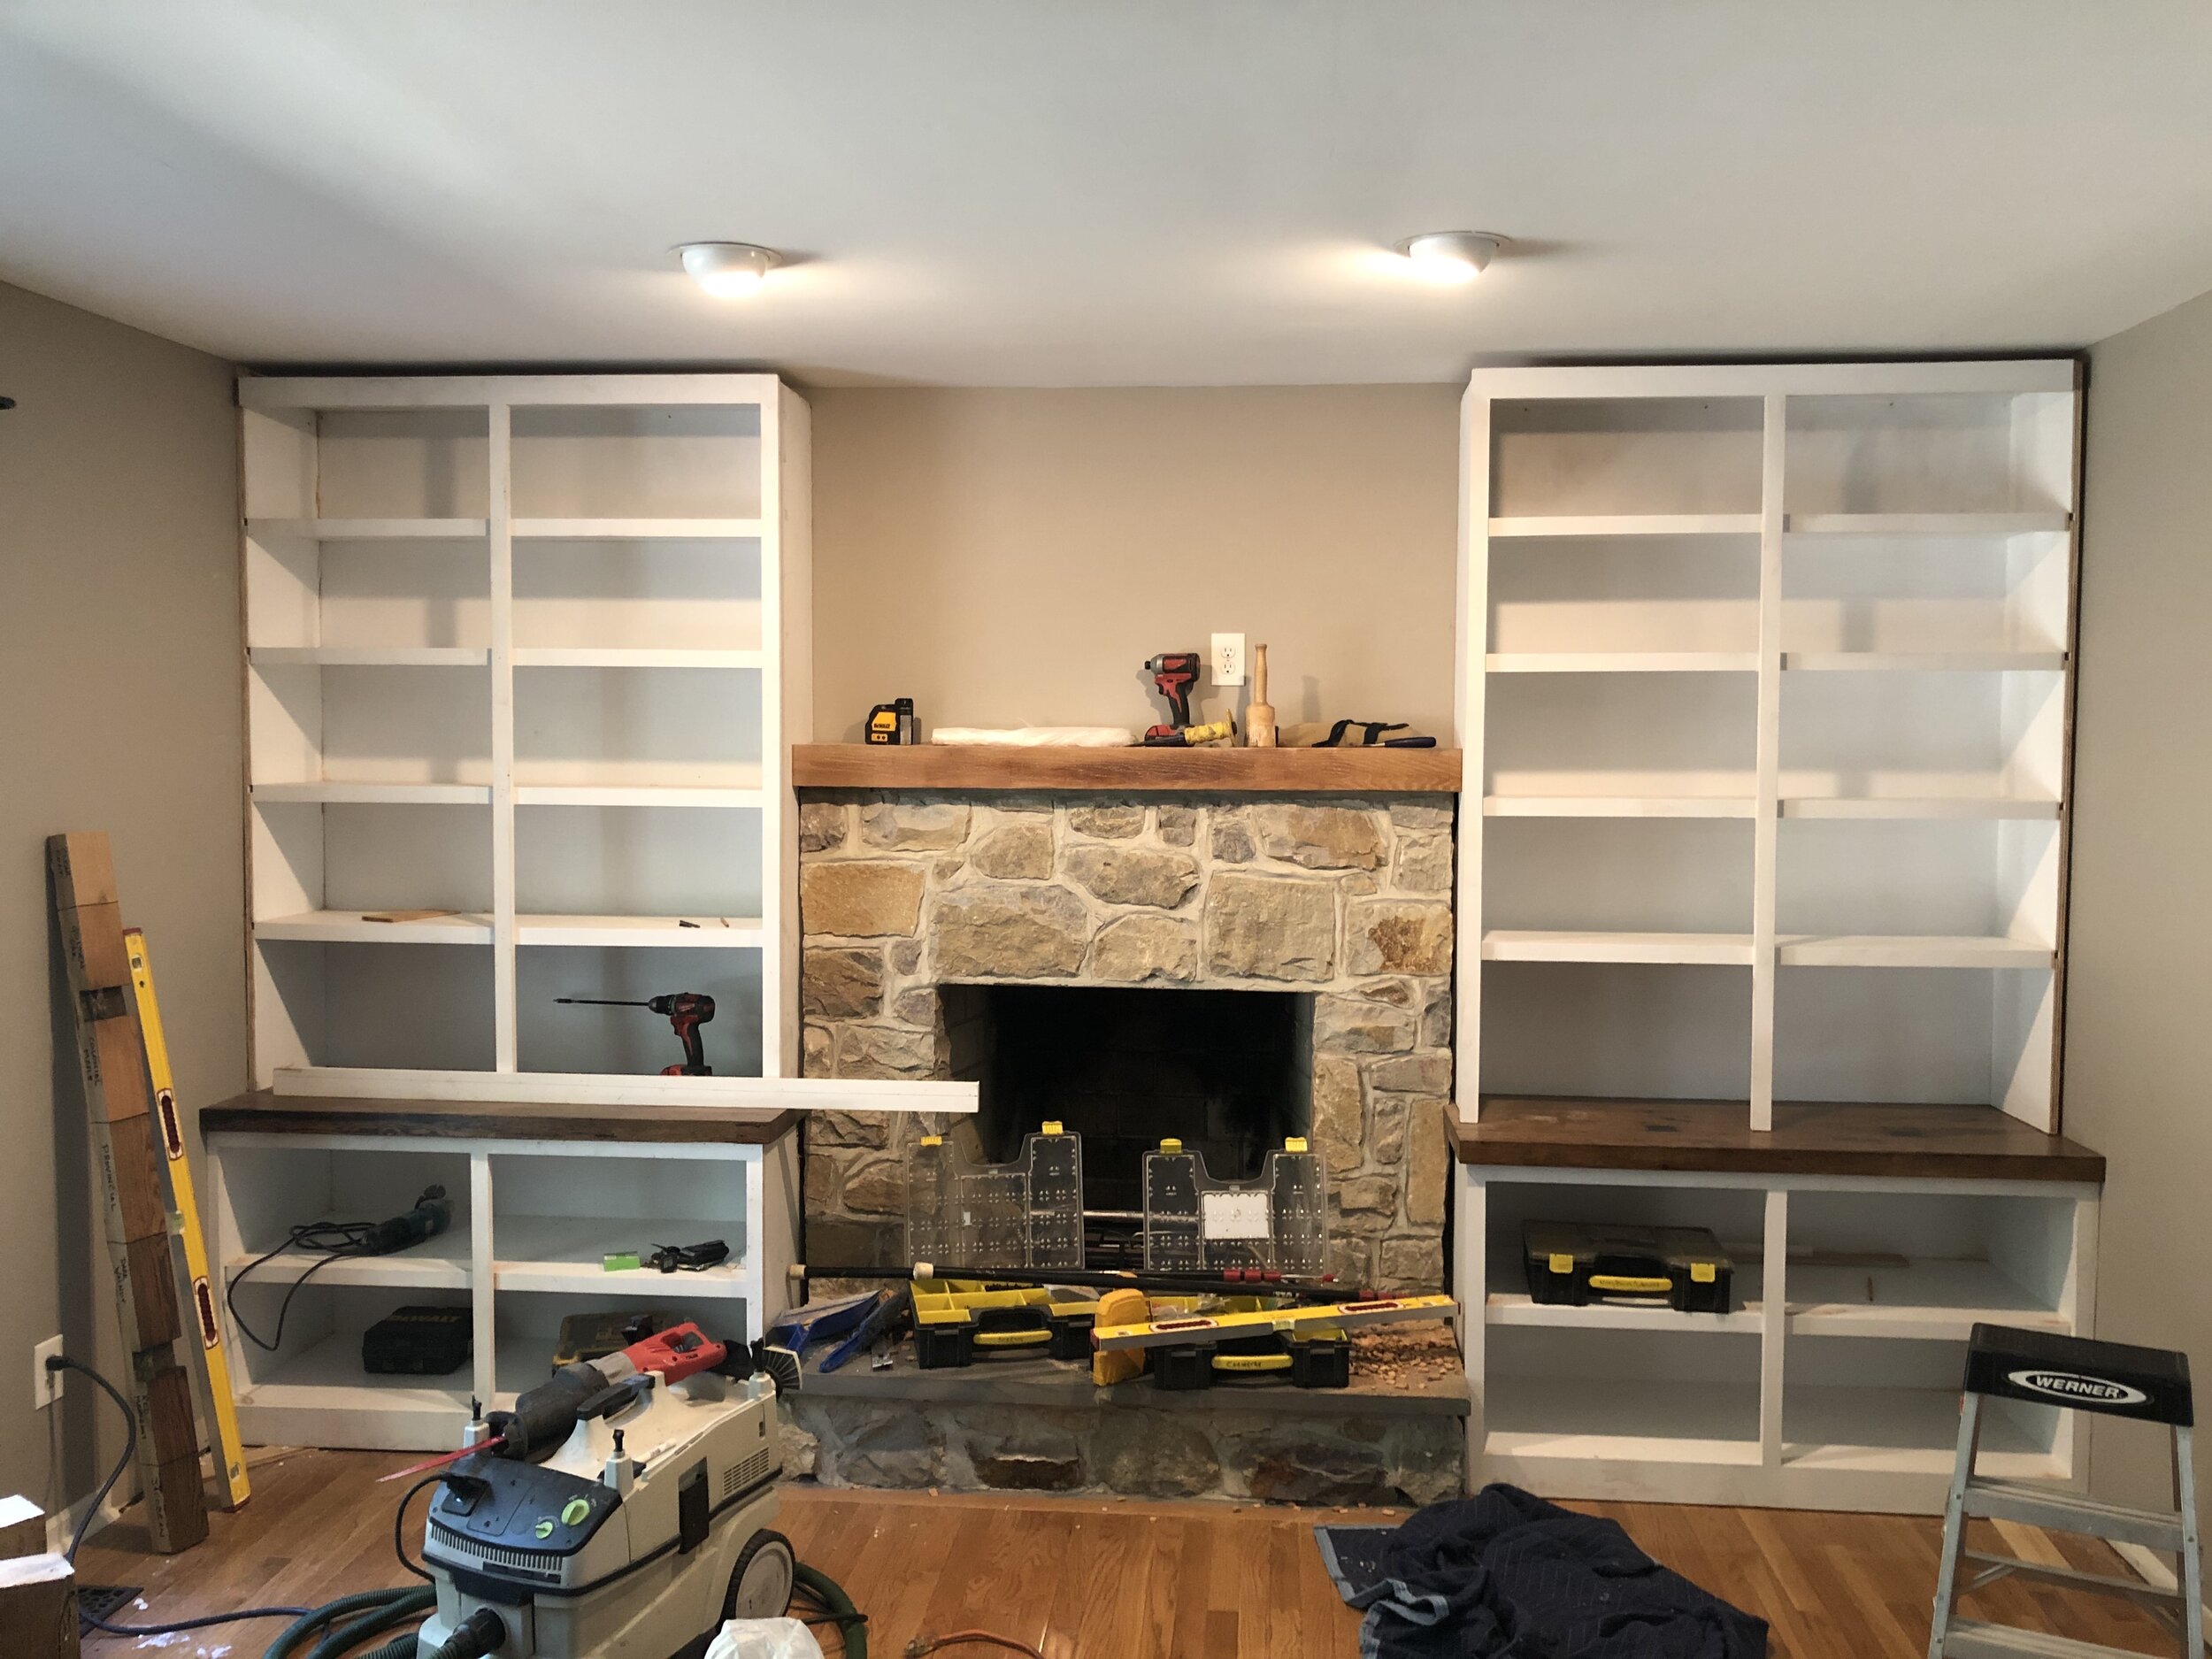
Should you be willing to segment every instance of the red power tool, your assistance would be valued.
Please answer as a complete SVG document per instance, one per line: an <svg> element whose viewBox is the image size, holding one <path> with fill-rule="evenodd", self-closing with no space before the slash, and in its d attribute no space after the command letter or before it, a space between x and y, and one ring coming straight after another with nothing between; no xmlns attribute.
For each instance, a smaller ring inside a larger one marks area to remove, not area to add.
<svg viewBox="0 0 2212 1659"><path fill-rule="evenodd" d="M1199 679L1201 658L1197 652L1172 652L1157 654L1141 665L1154 675L1156 687L1169 704L1172 725L1150 726L1145 734L1148 743L1180 741L1179 733L1191 724L1190 689Z"/></svg>
<svg viewBox="0 0 2212 1659"><path fill-rule="evenodd" d="M701 1026L714 1018L715 1005L712 996L696 993L665 994L645 1001L580 997L557 997L557 1003L641 1007L667 1018L684 1048L685 1063L663 1067L661 1076L706 1076L713 1074L704 1059Z"/></svg>

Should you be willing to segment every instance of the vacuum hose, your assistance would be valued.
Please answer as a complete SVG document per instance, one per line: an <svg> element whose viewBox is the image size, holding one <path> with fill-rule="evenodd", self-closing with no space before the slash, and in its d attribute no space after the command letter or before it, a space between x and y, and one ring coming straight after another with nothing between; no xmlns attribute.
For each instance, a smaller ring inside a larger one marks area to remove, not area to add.
<svg viewBox="0 0 2212 1659"><path fill-rule="evenodd" d="M311 1610L282 1632L265 1652L264 1659L291 1659L311 1638L322 1636L304 1659L335 1659L371 1636L427 1612L435 1603L435 1589L425 1585L365 1592L342 1597ZM412 1659L417 1637L411 1631L362 1659ZM321 1634L326 1625L360 1615L329 1634Z"/></svg>

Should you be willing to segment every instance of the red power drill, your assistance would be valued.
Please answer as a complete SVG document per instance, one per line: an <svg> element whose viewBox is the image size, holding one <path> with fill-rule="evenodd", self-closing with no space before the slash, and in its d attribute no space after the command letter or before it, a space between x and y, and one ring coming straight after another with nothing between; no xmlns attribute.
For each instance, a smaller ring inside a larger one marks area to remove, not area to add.
<svg viewBox="0 0 2212 1659"><path fill-rule="evenodd" d="M557 1003L641 1007L670 1018L672 1026L684 1048L685 1063L663 1067L661 1076L706 1076L713 1074L704 1060L701 1026L713 1018L716 1007L712 996L697 993L664 994L644 1001L564 996L556 999Z"/></svg>
<svg viewBox="0 0 2212 1659"><path fill-rule="evenodd" d="M1157 655L1143 663L1143 668L1153 674L1157 689L1169 704L1172 725L1150 726L1145 734L1148 743L1180 741L1178 734L1191 724L1190 688L1199 679L1201 658L1197 652L1170 652Z"/></svg>

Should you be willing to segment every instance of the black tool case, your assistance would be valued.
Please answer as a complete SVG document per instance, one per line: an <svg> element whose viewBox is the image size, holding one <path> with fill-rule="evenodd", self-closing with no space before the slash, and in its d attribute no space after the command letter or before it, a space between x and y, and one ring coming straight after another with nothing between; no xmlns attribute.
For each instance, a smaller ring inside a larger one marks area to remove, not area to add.
<svg viewBox="0 0 2212 1659"><path fill-rule="evenodd" d="M1524 1250L1530 1299L1539 1305L1583 1306L1602 1300L1663 1301L1677 1311L1721 1313L1732 1310L1732 1263L1711 1232L1700 1228L1531 1221L1523 1225Z"/></svg>
<svg viewBox="0 0 2212 1659"><path fill-rule="evenodd" d="M472 1348L472 1314L467 1306L404 1305L364 1331L362 1340L362 1360L365 1372L381 1375L447 1375L461 1368L469 1359Z"/></svg>

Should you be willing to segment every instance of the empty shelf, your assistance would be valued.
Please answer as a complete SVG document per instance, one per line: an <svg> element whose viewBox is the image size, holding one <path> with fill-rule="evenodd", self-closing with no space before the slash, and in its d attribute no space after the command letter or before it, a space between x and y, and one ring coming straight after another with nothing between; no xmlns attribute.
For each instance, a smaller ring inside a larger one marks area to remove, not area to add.
<svg viewBox="0 0 2212 1659"><path fill-rule="evenodd" d="M265 803L367 803L488 804L490 791L488 785L321 780L294 782L257 782L250 791L255 801Z"/></svg>
<svg viewBox="0 0 2212 1659"><path fill-rule="evenodd" d="M258 941L298 941L326 942L486 944L492 938L492 920L488 915L454 912L434 917L387 922L371 920L361 911L318 910L257 920L252 928Z"/></svg>
<svg viewBox="0 0 2212 1659"><path fill-rule="evenodd" d="M247 533L254 537L288 536L318 541L457 539L481 538L488 533L485 518L257 518L247 519Z"/></svg>
<svg viewBox="0 0 2212 1659"><path fill-rule="evenodd" d="M1757 652L1667 651L1647 652L1523 652L1489 653L1485 659L1486 671L1494 673L1749 672L1758 670Z"/></svg>
<svg viewBox="0 0 2212 1659"><path fill-rule="evenodd" d="M719 539L758 540L764 534L764 522L758 518L518 518L512 521L512 533L517 538L573 540Z"/></svg>
<svg viewBox="0 0 2212 1659"><path fill-rule="evenodd" d="M517 943L526 947L643 947L661 949L709 949L759 948L765 938L760 919L702 916L687 918L600 915L519 914L517 918Z"/></svg>
<svg viewBox="0 0 2212 1659"><path fill-rule="evenodd" d="M1748 934L1559 931L1490 931L1482 935L1482 958L1496 961L1749 965L1753 959L1752 941Z"/></svg>
<svg viewBox="0 0 2212 1659"><path fill-rule="evenodd" d="M758 649L704 649L633 648L520 647L513 651L514 664L518 667L759 669L764 657Z"/></svg>
<svg viewBox="0 0 2212 1659"><path fill-rule="evenodd" d="M1882 966L1955 968L2051 968L2055 949L2048 943L2002 936L1839 935L1787 935L1778 939L1778 958L1782 964L1803 966Z"/></svg>
<svg viewBox="0 0 2212 1659"><path fill-rule="evenodd" d="M2062 533L2070 527L2070 514L2055 511L1878 514L1823 513L1787 515L1785 524L1786 533L1793 535L1955 538Z"/></svg>
<svg viewBox="0 0 2212 1659"><path fill-rule="evenodd" d="M658 806L706 808L758 808L764 803L764 792L757 787L704 787L534 784L516 786L513 795L518 806L597 806L618 807Z"/></svg>
<svg viewBox="0 0 2212 1659"><path fill-rule="evenodd" d="M2066 1317L2024 1290L1989 1261L1962 1260L1918 1260L1901 1266L1839 1267L1793 1264L1788 1268L1787 1329L1792 1335L1848 1336L1965 1341L1974 1323L1984 1321L2062 1333L2071 1328Z"/></svg>
<svg viewBox="0 0 2212 1659"><path fill-rule="evenodd" d="M2064 669L2067 658L2064 650L2055 649L1975 649L1932 652L1784 652L1781 664L1787 671L1803 672L2054 672Z"/></svg>
<svg viewBox="0 0 2212 1659"><path fill-rule="evenodd" d="M1809 818L1998 819L2054 820L2058 815L2060 803L2056 799L1991 795L1903 797L1785 795L1779 803L1782 817Z"/></svg>
<svg viewBox="0 0 2212 1659"><path fill-rule="evenodd" d="M1628 536L1680 536L1759 534L1763 526L1760 513L1740 514L1555 515L1492 518L1487 531L1493 539L1529 538L1584 538Z"/></svg>
<svg viewBox="0 0 2212 1659"><path fill-rule="evenodd" d="M1549 818L1749 818L1757 815L1757 803L1750 797L1686 795L1494 795L1484 796L1482 809L1486 816Z"/></svg>
<svg viewBox="0 0 2212 1659"><path fill-rule="evenodd" d="M390 666L485 666L490 660L488 649L460 647L389 647L315 646L308 647L253 647L247 654L255 665Z"/></svg>

